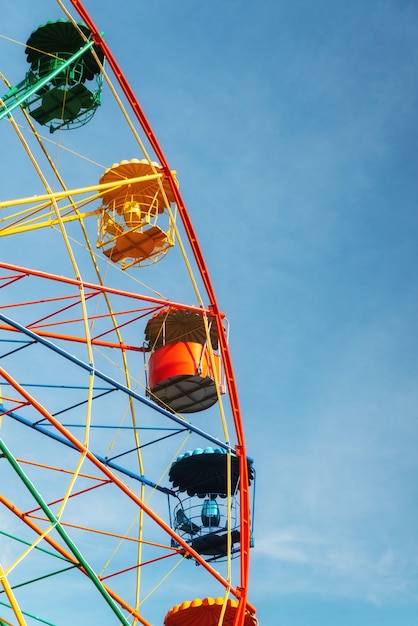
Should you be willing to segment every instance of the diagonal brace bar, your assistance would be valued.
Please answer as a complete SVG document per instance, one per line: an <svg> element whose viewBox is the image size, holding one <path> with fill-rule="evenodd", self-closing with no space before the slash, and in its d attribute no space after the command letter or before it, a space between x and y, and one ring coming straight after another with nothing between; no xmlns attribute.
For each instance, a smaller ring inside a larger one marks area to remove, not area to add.
<svg viewBox="0 0 418 626"><path fill-rule="evenodd" d="M14 109L22 105L25 101L44 87L49 82L59 74L63 72L69 65L75 61L94 45L94 41L89 41L75 53L65 61L58 68L54 70L47 76L36 83L33 87L26 91L11 104L9 106L3 105L4 109L0 113L0 121L5 117L10 115ZM11 96L7 94L3 97L3 101Z"/></svg>

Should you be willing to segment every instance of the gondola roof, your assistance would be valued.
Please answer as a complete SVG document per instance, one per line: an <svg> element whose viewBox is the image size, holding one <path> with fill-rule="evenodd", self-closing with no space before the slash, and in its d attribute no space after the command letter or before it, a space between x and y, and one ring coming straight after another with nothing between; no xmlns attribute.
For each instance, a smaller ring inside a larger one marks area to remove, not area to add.
<svg viewBox="0 0 418 626"><path fill-rule="evenodd" d="M227 469L228 455L224 449L208 447L204 449L199 448L189 451L178 457L171 467L169 473L169 478L174 488L178 488L179 492L186 492L190 496L198 495L202 497L212 494L218 494L225 497L228 493L227 482ZM233 494L237 488L239 477L239 459L234 455L230 455L231 469L231 493ZM254 469L251 462L247 462L249 483L254 479Z"/></svg>
<svg viewBox="0 0 418 626"><path fill-rule="evenodd" d="M87 26L81 23L77 24L77 28L71 21L64 19L60 19L42 24L35 30L31 34L26 43L26 47L25 51L28 63L32 64L42 57L49 55L59 55L65 53L75 54L86 42L82 35L79 31L81 31L87 39L92 35ZM101 69L90 49L82 56L83 64L83 80L92 80L95 75L100 73ZM94 45L93 49L102 64L105 56L98 45Z"/></svg>

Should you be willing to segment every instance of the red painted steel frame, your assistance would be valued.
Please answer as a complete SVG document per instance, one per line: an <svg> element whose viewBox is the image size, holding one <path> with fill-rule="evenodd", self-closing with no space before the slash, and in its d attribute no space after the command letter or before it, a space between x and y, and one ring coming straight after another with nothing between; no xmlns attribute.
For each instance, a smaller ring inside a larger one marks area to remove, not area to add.
<svg viewBox="0 0 418 626"><path fill-rule="evenodd" d="M249 517L250 509L248 486L248 472L247 468L245 444L238 396L232 364L222 323L223 316L220 312L203 255L199 243L184 202L182 198L163 152L149 123L134 93L116 60L82 3L77 0L69 0L74 8L90 30L94 41L102 50L126 97L162 166L164 175L169 182L176 204L209 299L209 308L216 319L219 341L225 372L237 437L236 453L240 461L240 500L241 548L240 579L241 593L236 617L234 621L234 626L241 626L244 622L244 616L247 599L248 575L249 569L250 535Z"/></svg>
<svg viewBox="0 0 418 626"><path fill-rule="evenodd" d="M71 278L20 266L4 263L0 261L0 268L15 272L21 276L11 275L7 276L8 282L2 285L0 281L0 289L7 286L16 280L24 276L33 276L49 280L52 280L72 286L80 287L81 281L84 288L90 290L89 298L104 293L128 297L136 301L141 301L156 305L156 308L168 306L184 310L197 311L201 313L202 309L196 306L182 304L152 296L147 296L85 281L75 278ZM41 331L34 321L30 327L40 336L54 339L58 339L80 343L86 342L85 338L68 335L61 333L54 333L47 331ZM130 346L116 342L108 342L102 341L97 338L91 338L91 345L99 345L112 348L142 352L144 349L137 346ZM14 329L4 324L0 324L0 330L6 330L13 331ZM20 306L24 303L13 304L9 303L0 308L13 308L13 306ZM39 301L29 301L24 304L35 304ZM63 301L65 297L56 299ZM209 315L209 310L203 309Z"/></svg>

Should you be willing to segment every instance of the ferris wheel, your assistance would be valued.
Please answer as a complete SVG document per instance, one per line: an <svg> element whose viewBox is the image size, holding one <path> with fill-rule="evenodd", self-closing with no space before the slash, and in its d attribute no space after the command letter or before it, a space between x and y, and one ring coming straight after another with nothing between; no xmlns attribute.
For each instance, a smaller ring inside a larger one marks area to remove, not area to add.
<svg viewBox="0 0 418 626"><path fill-rule="evenodd" d="M5 158L0 218L0 599L0 624L65 626L69 624L219 625L254 626L258 623L248 594L250 550L253 543L255 468L247 453L237 390L228 344L229 322L219 307L201 249L180 191L182 183L169 165L132 90L103 37L79 1L70 0L69 7L50 1L53 18L36 25L19 47L11 38L0 43L21 55L22 74L16 78L1 71L0 128Z"/></svg>

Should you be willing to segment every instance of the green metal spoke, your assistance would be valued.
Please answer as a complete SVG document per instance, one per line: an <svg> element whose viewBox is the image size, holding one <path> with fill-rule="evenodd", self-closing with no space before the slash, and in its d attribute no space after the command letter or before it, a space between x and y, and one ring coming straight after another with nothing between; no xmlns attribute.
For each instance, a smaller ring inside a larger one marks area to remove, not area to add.
<svg viewBox="0 0 418 626"><path fill-rule="evenodd" d="M12 586L12 590L37 582L41 580L46 579L61 573L68 571L77 567L79 566L75 564L74 564L70 566L44 575ZM0 594L5 592L3 591L5 590L0 590Z"/></svg>
<svg viewBox="0 0 418 626"><path fill-rule="evenodd" d="M22 614L26 617L28 617L48 626L58 626L58 625L27 612L23 611L22 610ZM0 626L9 626L10 622L6 622L5 620L0 617ZM0 600L0 606L2 606L6 607L10 609L11 607L8 603L2 602Z"/></svg>
<svg viewBox="0 0 418 626"><path fill-rule="evenodd" d="M123 626L131 626L120 609L101 582L99 578L65 530L60 524L59 520L51 510L29 478L25 473L5 444L0 438L0 450L7 459L14 470L48 518L51 523L77 560L112 610L121 622Z"/></svg>
<svg viewBox="0 0 418 626"><path fill-rule="evenodd" d="M67 558L61 555L46 549L39 546L34 546L34 549L45 553L56 558L63 560L69 563L72 563ZM0 530L0 534L10 538L16 541L28 546L32 545L32 543L19 537L13 535L4 531Z"/></svg>

